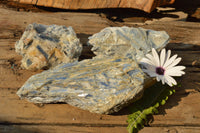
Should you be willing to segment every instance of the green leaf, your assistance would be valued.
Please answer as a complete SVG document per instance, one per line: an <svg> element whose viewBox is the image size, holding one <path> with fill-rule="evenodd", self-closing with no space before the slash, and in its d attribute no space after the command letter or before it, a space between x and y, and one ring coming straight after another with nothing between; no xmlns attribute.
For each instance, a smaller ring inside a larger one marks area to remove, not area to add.
<svg viewBox="0 0 200 133"><path fill-rule="evenodd" d="M145 90L142 98L132 104L129 108L132 114L131 113L128 117L127 123L128 121L128 126L127 128L129 133L134 133L139 131L144 125L144 123L147 123L147 115L151 115L159 112L157 108L161 105L164 105L168 99L168 96L176 92L174 91L176 90L172 89L166 85L163 86L161 83L156 83L156 84L149 88Z"/></svg>

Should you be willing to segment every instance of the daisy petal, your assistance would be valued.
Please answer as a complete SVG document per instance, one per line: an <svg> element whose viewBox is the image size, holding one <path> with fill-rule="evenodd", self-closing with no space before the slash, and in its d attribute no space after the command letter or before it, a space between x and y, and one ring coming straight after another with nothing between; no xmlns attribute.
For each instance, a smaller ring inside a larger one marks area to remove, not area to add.
<svg viewBox="0 0 200 133"><path fill-rule="evenodd" d="M171 82L167 80L169 79L165 78L166 83L171 87L173 86Z"/></svg>
<svg viewBox="0 0 200 133"><path fill-rule="evenodd" d="M171 87L174 85L170 82L167 82L167 84Z"/></svg>
<svg viewBox="0 0 200 133"><path fill-rule="evenodd" d="M187 67L183 66L175 66L167 70L168 71L172 69L175 71L181 71L185 69Z"/></svg>
<svg viewBox="0 0 200 133"><path fill-rule="evenodd" d="M171 50L168 50L166 54L166 58L165 61L166 63L169 59L171 54ZM163 65L164 65L164 64L163 63Z"/></svg>
<svg viewBox="0 0 200 133"><path fill-rule="evenodd" d="M169 68L173 67L178 64L181 60L180 56L179 58L175 59L174 62L172 62L168 67L167 65L166 69L171 69Z"/></svg>
<svg viewBox="0 0 200 133"><path fill-rule="evenodd" d="M154 48L152 48L152 53L154 58L153 58L156 64L154 65L159 66L160 66L160 62L158 54Z"/></svg>
<svg viewBox="0 0 200 133"><path fill-rule="evenodd" d="M183 76L181 75L185 74L185 72L181 70L185 69L184 68L184 66L178 67L180 66L176 66L176 67L166 70L165 74L171 76Z"/></svg>
<svg viewBox="0 0 200 133"><path fill-rule="evenodd" d="M159 78L159 81L162 81L164 77L165 76L159 75L156 76Z"/></svg>
<svg viewBox="0 0 200 133"><path fill-rule="evenodd" d="M166 60L167 58L168 60L171 55L171 50L168 50L166 56L167 54L166 58L167 56Z"/></svg>
<svg viewBox="0 0 200 133"><path fill-rule="evenodd" d="M151 59L150 60L154 57L150 54L145 55L149 58L147 59Z"/></svg>
<svg viewBox="0 0 200 133"><path fill-rule="evenodd" d="M182 75L186 73L184 71L180 71L180 72Z"/></svg>
<svg viewBox="0 0 200 133"><path fill-rule="evenodd" d="M171 87L172 83L173 85L177 85L177 83L174 78L170 77L172 76L165 75L165 77L168 82L167 82Z"/></svg>
<svg viewBox="0 0 200 133"><path fill-rule="evenodd" d="M177 71L179 72L170 72L166 73L166 75L173 76L183 76L181 75L186 74L182 71Z"/></svg>
<svg viewBox="0 0 200 133"><path fill-rule="evenodd" d="M166 61L164 65L162 66L165 68L167 68L171 63L172 65L172 62L176 59L177 55L177 54L173 56L167 60Z"/></svg>
<svg viewBox="0 0 200 133"><path fill-rule="evenodd" d="M151 77L155 77L158 76L154 73L149 72L148 75Z"/></svg>
<svg viewBox="0 0 200 133"><path fill-rule="evenodd" d="M164 48L161 52L160 57L160 66L162 67L165 61L165 60L166 56L165 58L166 54L166 50Z"/></svg>
<svg viewBox="0 0 200 133"><path fill-rule="evenodd" d="M165 78L162 79L162 84L165 84Z"/></svg>
<svg viewBox="0 0 200 133"><path fill-rule="evenodd" d="M158 64L155 62L157 62L151 54L147 54L146 57L150 60L152 61L153 65L154 65Z"/></svg>
<svg viewBox="0 0 200 133"><path fill-rule="evenodd" d="M160 79L157 75L156 79L159 83Z"/></svg>
<svg viewBox="0 0 200 133"><path fill-rule="evenodd" d="M146 69L141 69L151 77L156 77L157 75L153 72Z"/></svg>
<svg viewBox="0 0 200 133"><path fill-rule="evenodd" d="M144 65L145 65L145 63L153 65L155 64L150 60L146 58L142 58L141 62L140 63Z"/></svg>
<svg viewBox="0 0 200 133"><path fill-rule="evenodd" d="M146 65L146 68L151 71L155 73L156 73L156 67L151 65Z"/></svg>

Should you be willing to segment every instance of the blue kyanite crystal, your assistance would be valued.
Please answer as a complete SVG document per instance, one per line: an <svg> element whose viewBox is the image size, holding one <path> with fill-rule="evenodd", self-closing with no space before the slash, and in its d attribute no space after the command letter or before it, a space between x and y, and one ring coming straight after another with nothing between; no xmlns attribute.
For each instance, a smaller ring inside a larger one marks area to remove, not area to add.
<svg viewBox="0 0 200 133"><path fill-rule="evenodd" d="M144 89L144 87L148 78L143 72L139 66L138 63L143 56L151 51L152 47L158 50L162 48L167 44L169 37L166 32L162 32L150 30L146 30L141 28L115 27L109 27L90 37L88 44L93 45L92 49L97 56L92 59L71 63L63 63L58 65L54 68L32 76L19 90L17 93L21 98L25 98L32 102L39 103L48 103L65 102L69 104L91 112L104 114L108 114L119 111L123 107L140 98Z"/></svg>

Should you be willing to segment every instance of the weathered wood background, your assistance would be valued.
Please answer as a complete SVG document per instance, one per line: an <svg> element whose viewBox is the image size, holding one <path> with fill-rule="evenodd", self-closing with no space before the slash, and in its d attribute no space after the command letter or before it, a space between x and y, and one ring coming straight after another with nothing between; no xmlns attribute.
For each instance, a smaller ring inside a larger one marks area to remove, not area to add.
<svg viewBox="0 0 200 133"><path fill-rule="evenodd" d="M162 21L157 19L155 21L140 25L130 22L113 22L94 13L68 12L59 12L55 13L43 12L21 12L12 10L0 5L0 133L28 133L32 132L37 133L78 133L76 132L95 133L126 133L127 122L126 122L129 112L125 109L114 115L102 115L89 113L88 111L84 111L66 104L54 104L36 105L25 100L20 100L16 94L17 90L21 87L30 76L41 71L34 72L20 69L20 64L21 56L17 55L14 47L15 43L21 36L27 25L31 23L38 23L50 25L52 24L72 26L83 44L86 44L88 36L98 32L104 28L110 26L121 26L125 25L129 26L140 27L156 30L163 30L167 31L171 38L171 41L167 48L172 50L173 54L177 53L183 59L181 64L187 66L186 75L178 79L181 83L181 87L176 89L175 95L169 97L168 103L159 109L159 114L153 116L153 121L147 126L142 129L139 133L160 133L165 132L196 133L200 133L200 23L188 22L182 21L178 19ZM89 57L87 54L88 49L85 45L82 58Z"/></svg>
<svg viewBox="0 0 200 133"><path fill-rule="evenodd" d="M94 9L111 8L133 8L143 10L147 12L151 12L153 10L157 7L163 5L171 4L176 0L11 0L9 1L14 1L18 3L29 4L40 6L51 7L65 9Z"/></svg>

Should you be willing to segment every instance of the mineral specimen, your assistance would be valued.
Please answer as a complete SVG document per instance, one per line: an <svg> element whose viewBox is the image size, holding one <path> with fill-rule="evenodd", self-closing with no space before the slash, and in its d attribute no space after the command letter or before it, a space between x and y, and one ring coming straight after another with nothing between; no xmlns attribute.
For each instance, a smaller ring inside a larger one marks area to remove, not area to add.
<svg viewBox="0 0 200 133"><path fill-rule="evenodd" d="M63 63L59 65L53 69L45 71L40 74L35 75L30 78L21 88L17 93L21 98L25 98L32 102L37 103L48 103L65 102L69 104L91 112L98 113L109 114L117 111L129 103L139 98L144 86L144 78L145 76L135 60L127 58L110 58L106 59L97 59L85 60L80 62L70 63Z"/></svg>
<svg viewBox="0 0 200 133"><path fill-rule="evenodd" d="M140 98L149 78L143 72L139 66L138 61L153 48L160 49L164 47L169 40L169 36L164 32L160 32L142 29L142 28L115 27L113 28L107 28L89 38L89 44L94 46L93 50L97 56L92 59L85 60L78 62L60 64L53 68L33 76L21 87L17 93L19 97L27 99L32 102L37 103L50 103L65 102L69 104L94 113L108 114L119 111L122 108L132 102Z"/></svg>
<svg viewBox="0 0 200 133"><path fill-rule="evenodd" d="M53 67L59 64L64 62L65 63L77 61L79 56L80 55L82 50L82 46L74 31L72 27L68 27L55 25L50 25L50 26L33 23L28 26L22 36L20 40L16 42L15 46L16 50L16 52L23 56L22 62L21 66L26 69L33 69L33 70L37 69L48 68Z"/></svg>
<svg viewBox="0 0 200 133"><path fill-rule="evenodd" d="M116 56L127 57L132 58L133 57L137 59L137 61L140 61L144 56L145 55L150 52L152 48L157 48L155 49L160 50L164 47L165 47L169 40L169 38L168 34L164 31L159 31L149 30L141 28L131 28L127 27L123 26L125 27L108 27L97 33L88 38L90 39L89 40L88 44L93 46L92 51L96 54L95 58L106 58L112 56Z"/></svg>

